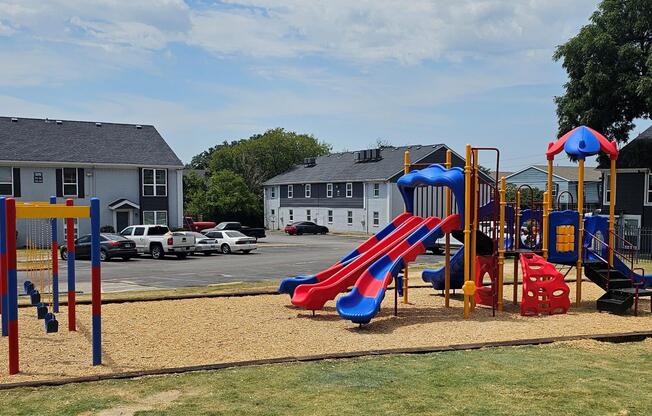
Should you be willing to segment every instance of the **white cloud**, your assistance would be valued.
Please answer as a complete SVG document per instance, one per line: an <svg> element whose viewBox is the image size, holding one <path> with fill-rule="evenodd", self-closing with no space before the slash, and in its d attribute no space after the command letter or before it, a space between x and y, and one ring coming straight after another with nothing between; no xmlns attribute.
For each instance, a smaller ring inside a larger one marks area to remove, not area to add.
<svg viewBox="0 0 652 416"><path fill-rule="evenodd" d="M407 64L415 64L425 60L455 59L526 50L548 48L566 37L595 5L596 0L567 1L557 0L514 1L510 0L413 0L407 3L388 0L331 0L327 2L308 2L300 0L227 0L219 4L193 9L181 0L136 0L125 2L106 0L94 2L75 0L45 2L33 0L0 1L5 21L0 28L12 28L22 34L45 38L50 37L74 43L84 40L93 44L149 49L162 49L171 42L182 42L200 47L219 55L243 55L258 58L316 55L356 62L396 61Z"/></svg>

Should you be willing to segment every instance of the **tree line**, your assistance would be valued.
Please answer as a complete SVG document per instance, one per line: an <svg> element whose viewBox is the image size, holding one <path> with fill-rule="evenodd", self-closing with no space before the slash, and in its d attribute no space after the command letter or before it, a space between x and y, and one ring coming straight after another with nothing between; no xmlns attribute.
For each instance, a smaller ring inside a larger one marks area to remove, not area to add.
<svg viewBox="0 0 652 416"><path fill-rule="evenodd" d="M279 128L275 128L242 140L225 141L193 157L187 168L193 170L184 177L184 212L195 218L218 221L239 221L252 225L263 225L263 183L269 179L288 170L308 157L315 157L327 154L331 151L331 146L309 134L302 134ZM196 171L205 173L199 175Z"/></svg>

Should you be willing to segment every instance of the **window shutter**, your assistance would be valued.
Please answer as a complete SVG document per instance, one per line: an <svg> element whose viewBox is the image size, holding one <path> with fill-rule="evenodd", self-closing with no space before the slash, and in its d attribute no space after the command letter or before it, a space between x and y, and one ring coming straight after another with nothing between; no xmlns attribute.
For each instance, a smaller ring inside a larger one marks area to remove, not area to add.
<svg viewBox="0 0 652 416"><path fill-rule="evenodd" d="M21 197L21 183L20 172L20 168L13 168L13 191L14 189L13 196L16 197Z"/></svg>
<svg viewBox="0 0 652 416"><path fill-rule="evenodd" d="M85 190L84 185L85 187L85 182L84 169L82 168L78 168L77 171L78 191L78 198L85 198Z"/></svg>
<svg viewBox="0 0 652 416"><path fill-rule="evenodd" d="M63 197L63 169L56 169L56 196L59 197Z"/></svg>

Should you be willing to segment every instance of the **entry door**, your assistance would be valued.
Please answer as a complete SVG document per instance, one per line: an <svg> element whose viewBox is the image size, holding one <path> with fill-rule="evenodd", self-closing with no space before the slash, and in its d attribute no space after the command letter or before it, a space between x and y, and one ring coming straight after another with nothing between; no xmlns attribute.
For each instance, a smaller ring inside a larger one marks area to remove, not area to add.
<svg viewBox="0 0 652 416"><path fill-rule="evenodd" d="M130 225L130 212L128 211L116 211L116 232L119 232L118 233Z"/></svg>

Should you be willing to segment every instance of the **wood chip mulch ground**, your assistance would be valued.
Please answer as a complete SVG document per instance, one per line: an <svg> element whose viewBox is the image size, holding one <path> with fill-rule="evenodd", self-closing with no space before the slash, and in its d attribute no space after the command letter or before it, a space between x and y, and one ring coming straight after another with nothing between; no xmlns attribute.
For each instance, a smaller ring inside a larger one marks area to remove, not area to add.
<svg viewBox="0 0 652 416"><path fill-rule="evenodd" d="M586 282L583 286L584 302L580 308L573 307L567 315L520 317L515 306L506 300L507 310L492 318L490 309L478 307L469 320L462 319L462 301L457 297L451 300L451 308L444 308L443 298L431 289L410 289L410 305L399 304L399 317L393 317L393 293L388 293L379 316L369 325L360 327L340 318L331 302L313 317L311 313L292 307L287 296L268 295L234 298L195 299L103 305L103 366L91 368L90 335L90 306L78 306L77 317L79 328L77 333L67 333L66 310L62 309L58 315L61 331L56 334L45 334L42 321L37 320L33 309L20 309L21 374L9 376L7 370L7 338L0 339L0 383L66 378L109 373L271 358L396 348L443 346L453 344L652 330L652 317L649 300L640 301L639 316L619 316L595 311L595 301L603 292L594 285Z"/></svg>

